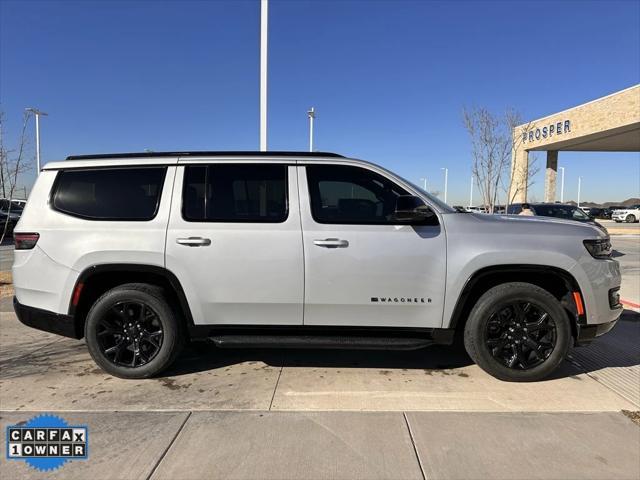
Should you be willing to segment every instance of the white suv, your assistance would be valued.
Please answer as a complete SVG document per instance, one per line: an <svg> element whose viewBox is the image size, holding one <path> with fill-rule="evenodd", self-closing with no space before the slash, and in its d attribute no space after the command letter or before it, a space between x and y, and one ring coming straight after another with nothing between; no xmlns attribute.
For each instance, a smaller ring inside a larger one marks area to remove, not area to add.
<svg viewBox="0 0 640 480"><path fill-rule="evenodd" d="M277 152L186 152L78 156L46 165L37 180L15 233L14 304L18 319L30 326L86 341L90 354L101 368L119 377L142 378L157 374L171 364L185 341L208 339L219 347L338 347L372 349L415 349L435 343L451 344L458 332L471 356L484 370L504 380L527 381L545 377L561 363L572 343L584 343L612 329L622 310L617 294L620 284L619 264L610 258L610 239L597 227L558 219L460 213L400 177L376 165L334 154Z"/></svg>
<svg viewBox="0 0 640 480"><path fill-rule="evenodd" d="M622 209L617 209L612 212L612 219L618 223L622 222L633 223L640 221L640 205L633 205L629 207Z"/></svg>

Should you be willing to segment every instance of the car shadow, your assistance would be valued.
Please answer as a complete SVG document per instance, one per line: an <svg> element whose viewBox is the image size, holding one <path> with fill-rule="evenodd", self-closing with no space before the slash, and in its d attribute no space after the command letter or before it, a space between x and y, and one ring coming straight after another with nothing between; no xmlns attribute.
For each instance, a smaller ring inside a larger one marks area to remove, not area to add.
<svg viewBox="0 0 640 480"><path fill-rule="evenodd" d="M640 365L640 313L625 308L616 326L608 333L596 339L589 344L581 347L574 348L570 353L571 360L584 372L589 373L608 368L628 368Z"/></svg>
<svg viewBox="0 0 640 480"><path fill-rule="evenodd" d="M166 376L177 376L215 369L250 361L258 361L273 367L355 368L441 370L445 370L464 367L473 363L462 347L457 345L449 346L436 345L422 349L409 351L367 350L310 349L220 349L209 343L191 343L166 373Z"/></svg>
<svg viewBox="0 0 640 480"><path fill-rule="evenodd" d="M292 349L252 349L248 348L228 349L217 348L213 344L204 342L195 342L188 345L183 352L163 376L171 377L184 375L222 368L245 362L256 361L262 362L272 367L359 368L441 371L465 367L474 364L459 341L452 346L434 345L423 349L408 351L370 350ZM610 367L631 367L640 364L637 345L640 345L640 314L626 309L620 320L611 332L595 340L589 345L572 349L568 361L545 380L551 380L569 377L573 378L582 373L588 373Z"/></svg>

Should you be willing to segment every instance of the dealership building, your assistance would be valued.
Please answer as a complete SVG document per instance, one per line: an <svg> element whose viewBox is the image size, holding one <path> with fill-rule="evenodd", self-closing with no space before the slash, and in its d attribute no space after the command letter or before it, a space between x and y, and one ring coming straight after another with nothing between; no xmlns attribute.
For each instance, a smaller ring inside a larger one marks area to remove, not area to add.
<svg viewBox="0 0 640 480"><path fill-rule="evenodd" d="M526 202L529 170L529 151L546 151L546 165L544 202L554 202L556 198L556 182L559 152L572 151L640 152L640 84L569 109L526 123L515 128L513 134L512 167L512 180L509 198L511 202Z"/></svg>

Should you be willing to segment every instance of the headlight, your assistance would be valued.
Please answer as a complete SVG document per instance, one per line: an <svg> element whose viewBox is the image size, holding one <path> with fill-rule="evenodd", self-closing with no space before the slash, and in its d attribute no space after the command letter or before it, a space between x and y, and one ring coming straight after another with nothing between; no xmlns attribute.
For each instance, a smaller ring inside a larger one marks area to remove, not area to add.
<svg viewBox="0 0 640 480"><path fill-rule="evenodd" d="M584 245L591 255L595 258L607 258L611 257L612 246L611 245L610 239L606 238L607 239L603 239L593 240L591 239L583 241Z"/></svg>

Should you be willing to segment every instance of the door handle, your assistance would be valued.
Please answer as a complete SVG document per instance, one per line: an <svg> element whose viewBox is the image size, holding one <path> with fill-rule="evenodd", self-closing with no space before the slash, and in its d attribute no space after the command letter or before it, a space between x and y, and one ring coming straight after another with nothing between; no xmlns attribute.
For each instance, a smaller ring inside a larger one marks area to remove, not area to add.
<svg viewBox="0 0 640 480"><path fill-rule="evenodd" d="M176 242L181 245L193 247L203 246L207 246L211 244L211 240L209 238L197 237L189 237L187 238L176 238Z"/></svg>
<svg viewBox="0 0 640 480"><path fill-rule="evenodd" d="M347 240L343 240L335 238L329 238L325 239L319 239L313 241L314 245L323 247L328 248L345 248L349 246L349 242Z"/></svg>

